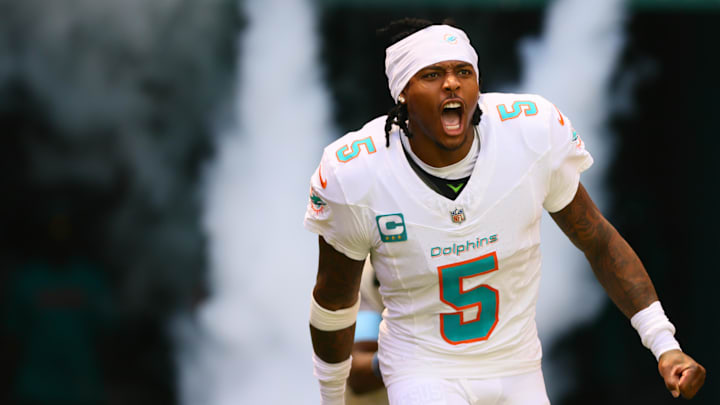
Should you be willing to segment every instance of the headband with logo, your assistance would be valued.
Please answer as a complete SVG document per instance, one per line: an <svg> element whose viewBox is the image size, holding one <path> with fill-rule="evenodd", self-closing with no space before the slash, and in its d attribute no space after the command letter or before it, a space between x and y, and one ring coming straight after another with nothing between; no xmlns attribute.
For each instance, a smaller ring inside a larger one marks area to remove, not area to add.
<svg viewBox="0 0 720 405"><path fill-rule="evenodd" d="M414 33L394 44L386 49L385 70L391 95L397 103L398 97L412 77L419 71L428 66L442 61L455 60L463 61L471 64L477 75L478 70L477 65L478 57L467 36L462 30L446 25L432 25Z"/></svg>

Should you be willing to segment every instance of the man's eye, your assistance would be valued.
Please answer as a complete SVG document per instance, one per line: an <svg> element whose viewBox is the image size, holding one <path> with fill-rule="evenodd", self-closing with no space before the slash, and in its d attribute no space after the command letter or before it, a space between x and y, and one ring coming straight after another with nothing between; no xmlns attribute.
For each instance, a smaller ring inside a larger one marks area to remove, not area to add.
<svg viewBox="0 0 720 405"><path fill-rule="evenodd" d="M427 73L422 76L423 78L432 79L439 77L439 74L436 72L431 72Z"/></svg>
<svg viewBox="0 0 720 405"><path fill-rule="evenodd" d="M464 76L468 76L472 75L472 72L468 69L463 69L459 71L459 75Z"/></svg>

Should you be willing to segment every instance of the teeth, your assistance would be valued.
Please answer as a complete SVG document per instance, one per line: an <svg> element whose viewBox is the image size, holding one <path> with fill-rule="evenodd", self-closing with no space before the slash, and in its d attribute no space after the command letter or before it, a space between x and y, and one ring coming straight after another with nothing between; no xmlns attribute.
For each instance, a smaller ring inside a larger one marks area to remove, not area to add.
<svg viewBox="0 0 720 405"><path fill-rule="evenodd" d="M449 102L442 108L446 109L459 108L462 106L461 103L457 102Z"/></svg>

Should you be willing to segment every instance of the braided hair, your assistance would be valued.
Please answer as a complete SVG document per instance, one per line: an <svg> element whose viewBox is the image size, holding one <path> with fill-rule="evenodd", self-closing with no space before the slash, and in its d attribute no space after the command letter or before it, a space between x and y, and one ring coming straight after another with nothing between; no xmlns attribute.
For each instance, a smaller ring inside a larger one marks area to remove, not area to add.
<svg viewBox="0 0 720 405"><path fill-rule="evenodd" d="M418 31L435 24L429 20L414 18L404 18L390 22L386 27L377 30L377 34L381 37L386 38L386 48ZM408 114L407 105L403 103L396 103L388 112L385 126L386 140L386 147L390 146L390 134L393 125L398 125L408 138L413 137L408 127ZM477 125L480 123L482 112L478 105L476 107L471 120L472 125ZM454 21L446 18L442 23L448 25L454 26ZM478 79L482 76L478 70Z"/></svg>

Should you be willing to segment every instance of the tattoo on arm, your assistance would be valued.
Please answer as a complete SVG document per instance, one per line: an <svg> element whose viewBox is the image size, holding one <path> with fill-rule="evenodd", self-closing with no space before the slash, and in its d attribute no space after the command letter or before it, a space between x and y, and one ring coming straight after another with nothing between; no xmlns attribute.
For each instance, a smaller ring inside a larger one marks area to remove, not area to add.
<svg viewBox="0 0 720 405"><path fill-rule="evenodd" d="M657 295L650 279L642 263L634 251L611 224L605 219L587 193L581 183L572 202L562 210L550 215L553 219L573 243L577 247L584 253L590 263L595 275L618 308L629 318L637 312L657 300Z"/></svg>

